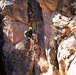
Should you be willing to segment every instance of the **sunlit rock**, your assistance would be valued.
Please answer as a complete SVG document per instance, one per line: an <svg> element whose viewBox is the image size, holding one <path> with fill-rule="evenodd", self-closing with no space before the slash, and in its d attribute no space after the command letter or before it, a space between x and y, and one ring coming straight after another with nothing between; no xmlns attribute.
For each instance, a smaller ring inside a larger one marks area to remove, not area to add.
<svg viewBox="0 0 76 75"><path fill-rule="evenodd" d="M22 40L22 41L15 45L15 49L22 50L26 49L25 48L26 43L29 43L25 40L27 39Z"/></svg>
<svg viewBox="0 0 76 75"><path fill-rule="evenodd" d="M58 13L58 14L53 17L53 21L52 19L54 25L60 27L60 28L64 28L70 21L71 18L69 16L69 18Z"/></svg>
<svg viewBox="0 0 76 75"><path fill-rule="evenodd" d="M16 19L16 20L20 20L19 21L24 23L27 24L28 22L28 13L29 15L28 10L28 4L26 0L24 1L22 1L18 0L20 1L16 0L16 1L13 1L11 5L7 5L7 3L3 4L6 5L4 9L2 11L2 15L3 13L5 17L6 14ZM4 2L6 2L5 0ZM10 0L9 2L11 2Z"/></svg>
<svg viewBox="0 0 76 75"><path fill-rule="evenodd" d="M9 45L18 43L18 42L24 38L24 32L27 28L28 30L28 26L25 25L19 22L16 22L16 20L9 18L5 17L7 18L4 18L4 23L5 25L3 29L4 33L5 43L6 41Z"/></svg>
<svg viewBox="0 0 76 75"><path fill-rule="evenodd" d="M76 65L74 62L76 62L75 58L76 60L76 38L75 40L74 36L72 36L67 39L61 42L58 48L58 53L57 57L59 65L59 70L61 75L75 75L76 73L75 71ZM72 69L72 70L71 71L71 69Z"/></svg>
<svg viewBox="0 0 76 75"><path fill-rule="evenodd" d="M41 69L42 73L42 74L39 75L52 75L53 73L53 69L52 71L53 66L54 65L50 64L51 63L47 61L42 58L41 57L38 63ZM42 64L42 62L43 62L43 63Z"/></svg>
<svg viewBox="0 0 76 75"><path fill-rule="evenodd" d="M58 5L59 0L51 0L53 1L49 0L37 0L40 4L40 5L43 9L43 4L47 9L52 10L54 10L52 11L56 10L56 9Z"/></svg>
<svg viewBox="0 0 76 75"><path fill-rule="evenodd" d="M11 5L14 0L8 1L10 0L1 0L0 3L0 8L3 10L7 5Z"/></svg>
<svg viewBox="0 0 76 75"><path fill-rule="evenodd" d="M53 22L57 22L58 21L60 16L62 15L60 14L58 14L54 16L53 21Z"/></svg>
<svg viewBox="0 0 76 75"><path fill-rule="evenodd" d="M71 28L71 31L76 29L76 15L70 22L68 26Z"/></svg>

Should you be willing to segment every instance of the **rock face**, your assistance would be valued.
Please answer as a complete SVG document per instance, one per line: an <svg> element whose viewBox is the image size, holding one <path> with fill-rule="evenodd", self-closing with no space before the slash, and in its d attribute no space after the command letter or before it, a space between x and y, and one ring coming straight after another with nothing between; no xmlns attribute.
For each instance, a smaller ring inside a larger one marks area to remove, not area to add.
<svg viewBox="0 0 76 75"><path fill-rule="evenodd" d="M60 44L58 48L58 55L57 55L59 66L60 74L63 75L75 75L76 74L75 70L76 66L75 61L76 63L76 47L75 42L76 44L76 37L75 39L76 35L76 26L74 25L76 21L76 16L75 18L71 20L70 24L68 26L70 27L70 31L72 31L67 35L70 36L66 38L68 39L63 40Z"/></svg>
<svg viewBox="0 0 76 75"><path fill-rule="evenodd" d="M46 57L48 61L49 63L50 61L50 64L54 67L51 67L52 72L50 73L49 71L49 75L53 74L58 75L61 75L61 73L62 72L62 74L63 75L67 75L67 74L61 71L63 71L63 70L67 68L63 66L66 65L68 63L64 63L64 61L61 62L64 64L65 65L62 65L62 67L64 67L62 70L60 66L61 65L59 61L58 62L57 64L57 58L56 60L57 56L56 58L57 54L57 51L59 51L58 46L60 47L60 42L62 42L66 37L70 36L70 34L75 27L76 26L72 27L71 28L71 24L72 26L76 23L75 22L74 23L75 19L73 20L74 24L70 22L72 18L73 17L70 17L70 14L68 9L68 7L66 11L63 10L63 6L61 6L62 2L66 3L66 1L60 1L58 5L59 8L56 7L56 8L52 6L53 8L54 9L50 8L50 9L48 8L50 7L48 3L48 7L47 5L48 1L45 0L44 2L41 0L42 1L38 0L37 1L39 2L42 9L44 24L44 33L45 31L44 39L45 43ZM69 15L65 16L59 12L59 10L64 12L67 12ZM58 71L58 63L59 65L59 72ZM49 4L51 2L53 1L49 1ZM64 53L66 55L64 52L64 49L63 52L60 53ZM55 10L54 11L54 12L51 11ZM57 8L58 10L56 10ZM73 74L75 75L75 73ZM58 58L59 60L59 57ZM60 72L60 74L59 73Z"/></svg>
<svg viewBox="0 0 76 75"><path fill-rule="evenodd" d="M4 66L3 57L3 53L2 48L4 44L3 34L3 30L2 25L3 25L2 20L3 20L3 16L4 15L0 14L0 75L6 75L4 70Z"/></svg>
<svg viewBox="0 0 76 75"><path fill-rule="evenodd" d="M69 15L66 14L67 11L65 11L64 12L62 3L65 1L61 0L36 0L38 1L34 0L7 0L9 1L5 0L5 1L3 0L4 4L6 3L2 10L2 14L5 16L3 20L4 24L3 29L4 35L4 39L5 43L3 47L3 51L5 64L6 75L73 75L71 74L75 75L76 74L75 72L71 73L70 72L75 70L71 68L75 68L76 68L75 61L76 58L74 57L76 56L75 49L75 38L76 18L74 18L69 12ZM33 53L29 52L29 46L30 44L28 39L24 37L24 31L28 30L29 26L29 23L31 23L31 24L36 31L38 36L38 41L35 45L35 48ZM65 16L64 14L65 12ZM73 18L75 19L72 19Z"/></svg>
<svg viewBox="0 0 76 75"><path fill-rule="evenodd" d="M24 34L23 34L26 29L27 31L28 27L28 26L24 24L23 24L20 22L16 22L15 20L11 20L10 17L8 17L6 16L3 21L4 21L4 23L5 25L3 30L5 34L4 35L5 39L5 43L6 41L9 45L18 43L18 42L24 38Z"/></svg>
<svg viewBox="0 0 76 75"><path fill-rule="evenodd" d="M56 40L55 42L54 37L58 34L56 33L60 33L55 29L54 28L52 24L52 18L54 17L55 13L56 12L52 12L56 10L58 6L59 0L51 0L53 1L50 0L46 1L48 0L42 1L44 0L37 0L40 4L40 6L42 9L43 18L44 22L44 33L45 31L44 39L45 45L46 57L49 64L49 68L50 67L48 71L48 74L45 75L52 75L52 74L57 75L55 74L59 75L58 68L56 53L57 53L56 46ZM42 74L44 75L46 74ZM55 1L56 1L56 2L55 3Z"/></svg>
<svg viewBox="0 0 76 75"><path fill-rule="evenodd" d="M41 12L41 8L40 8L38 3L34 0L26 1L17 0L15 1L14 1L12 5L8 5L3 9L2 14L6 17L3 20L4 24L3 28L4 36L5 43L3 49L5 64L6 75L42 75L47 72L49 67L48 66L48 62L46 61L44 47L44 38L43 40L44 35L43 26L43 22ZM27 38L24 37L24 31L28 30L29 26L28 22L29 22L33 25L34 29L36 26L38 37L38 42L39 43L35 44L35 52L33 53L29 53L29 44L30 46L29 39L27 42ZM42 62L44 62L43 64L39 64ZM37 22L37 26L36 24Z"/></svg>
<svg viewBox="0 0 76 75"><path fill-rule="evenodd" d="M36 0L41 4L39 5L45 9L46 7L46 11L48 8L48 10L52 10L53 11L57 9L58 4L59 0Z"/></svg>
<svg viewBox="0 0 76 75"><path fill-rule="evenodd" d="M76 38L75 40L74 36L72 36L68 38L62 42L61 43L58 48L58 57L57 55L59 66L60 74L63 75L75 75L76 73L75 71L76 67L76 63L75 65L76 59L76 45L75 47L76 43L75 45L76 41Z"/></svg>
<svg viewBox="0 0 76 75"><path fill-rule="evenodd" d="M2 12L4 14L6 14L14 18L15 18L15 19L27 24L28 20L28 4L26 0L24 1L17 1L17 0L12 3L14 4L8 5L6 6Z"/></svg>

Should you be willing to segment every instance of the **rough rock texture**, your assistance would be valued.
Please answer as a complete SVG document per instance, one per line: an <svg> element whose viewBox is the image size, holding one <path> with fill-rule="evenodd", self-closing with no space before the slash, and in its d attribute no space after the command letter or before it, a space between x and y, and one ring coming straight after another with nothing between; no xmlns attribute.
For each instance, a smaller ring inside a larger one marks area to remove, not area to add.
<svg viewBox="0 0 76 75"><path fill-rule="evenodd" d="M59 0L36 0L41 4L39 5L45 9L47 9L43 11L49 10L52 10L53 11L57 9L58 4Z"/></svg>
<svg viewBox="0 0 76 75"><path fill-rule="evenodd" d="M44 39L45 45L46 57L49 64L49 68L50 67L47 75L51 75L54 74L55 75L55 74L59 75L59 73L57 69L58 69L57 59L56 54L57 53L56 48L56 40L55 42L54 38L59 32L55 29L54 28L52 24L52 19L55 14L56 13L51 11L55 11L57 8L59 0L51 0L53 1L50 0L46 1L48 0L42 1L44 0L36 0L39 2L42 9L43 18L44 22L44 33L45 31ZM55 1L56 1L56 2L55 3ZM48 4L48 5L47 6L47 4ZM54 6L53 7L53 5L54 5ZM44 73L44 75L45 75L45 74Z"/></svg>
<svg viewBox="0 0 76 75"><path fill-rule="evenodd" d="M2 10L8 5L11 5L14 0L1 0L0 3L0 13L1 11Z"/></svg>
<svg viewBox="0 0 76 75"><path fill-rule="evenodd" d="M4 66L3 57L3 53L2 48L4 43L3 32L3 27L2 29L3 23L2 22L3 16L4 15L0 14L0 75L6 75L4 70Z"/></svg>
<svg viewBox="0 0 76 75"><path fill-rule="evenodd" d="M4 23L5 25L3 30L5 34L4 35L5 43L6 41L9 45L18 43L18 42L24 38L24 34L23 34L26 29L27 31L28 27L28 26L24 24L23 24L20 22L15 21L15 19L13 20L8 16L9 17L6 16L3 21L4 21Z"/></svg>
<svg viewBox="0 0 76 75"><path fill-rule="evenodd" d="M28 20L28 5L27 0L23 1L17 1L17 0L12 3L14 4L8 5L4 8L4 12L3 10L2 13L10 16L14 18L15 18L15 19L27 24Z"/></svg>
<svg viewBox="0 0 76 75"><path fill-rule="evenodd" d="M61 75L75 75L76 73L75 71L76 67L76 63L75 65L76 59L76 49L75 51L76 47L75 44L76 40L75 40L74 36L72 36L62 42L61 43L58 48L58 58L59 68Z"/></svg>
<svg viewBox="0 0 76 75"><path fill-rule="evenodd" d="M60 42L61 42L65 39L70 36L70 33L74 30L75 26L73 27L72 27L75 23L75 19L73 20L74 22L74 24L70 22L72 18L72 17L69 10L68 5L66 8L68 9L64 11L63 9L63 1L65 5L66 2L61 0L59 3L58 7L60 8L55 7L59 10L55 10L55 9L54 7L54 12L51 11L53 11L51 7L50 10L47 5L46 7L46 5L48 1L41 2L42 0L41 1L37 0L39 2L42 9L44 24L44 31L45 33L44 38L45 44L46 56L49 63L50 61L50 64L54 67L51 67L52 72L48 75L52 75L51 74L59 75L59 73L60 71L60 75L61 75L61 73L62 69L61 71L60 64L59 67L58 66L59 62L59 60L57 64L57 58L56 60L57 56L56 58L57 54L57 51L59 51L58 48L59 45L60 47ZM67 75L65 74L67 73L62 72L63 74L63 75ZM68 14L68 15L65 13L64 15L64 12L65 12L69 13ZM67 65L65 64L61 66L65 68L64 65ZM59 72L58 72L58 68L59 68ZM62 13L60 12L61 10L62 12ZM64 52L63 50L62 54ZM63 60L62 63L64 63ZM75 73L73 74L75 75Z"/></svg>
<svg viewBox="0 0 76 75"><path fill-rule="evenodd" d="M42 9L40 8L38 3L34 0L26 1L27 0L23 1L17 0L15 1L14 1L12 5L10 5L6 6L2 12L3 15L4 13L5 18L3 20L4 24L5 24L3 28L4 36L5 43L3 49L5 64L6 75L43 75L43 73L46 73L49 67L48 66L48 62L46 61L44 47L44 41L43 36L44 38L43 24L42 15L40 10ZM33 26L34 27L36 27L38 36L38 42L39 43L35 44L35 52L33 53L29 53L29 40L26 40L28 39L24 37L24 31L28 30L29 25L28 24L29 21ZM42 64L40 63L45 62Z"/></svg>
<svg viewBox="0 0 76 75"><path fill-rule="evenodd" d="M58 48L58 53L57 57L59 65L60 74L63 75L75 75L76 74L75 70L76 66L75 61L76 63L76 44L75 46L76 42L76 37L75 39L76 35L76 25L75 27L76 20L76 16L75 18L71 20L70 24L68 25L70 28L70 33L68 35L67 39L64 39L60 44Z"/></svg>
<svg viewBox="0 0 76 75"><path fill-rule="evenodd" d="M10 48L7 52L9 51L9 54L6 55L5 51L4 54L5 52L4 56L7 58L5 58L6 64L5 62L6 66L6 69L7 75L9 74L12 75L32 75L34 64L34 60L30 59L32 58L30 54L29 56L27 55L28 49L27 51L28 47L27 45L30 45L25 43L27 42L24 40L21 42L20 42L15 46L10 47ZM25 46L27 46L26 48L25 50ZM7 48L7 45L6 46ZM4 50L5 50L5 49L4 48ZM8 57L9 57L9 58L8 59ZM8 67L7 68L7 66L8 66Z"/></svg>
<svg viewBox="0 0 76 75"><path fill-rule="evenodd" d="M74 65L74 69L76 65L75 66L75 49L73 49L73 48L68 51L68 48L67 48L69 45L72 46L74 45L75 47L75 38L72 36L75 35L75 31L74 31L76 27L76 18L75 18L71 15L70 10L68 13L69 8L67 7L68 10L63 10L64 6L63 4L68 2L64 1L66 0L46 0L14 0L16 1L10 0L7 2L11 2L10 5L7 3L5 8L2 9L2 13L5 17L3 21L5 25L4 25L3 29L4 33L4 37L5 43L3 49L5 65L6 74L9 75L65 75L69 74L68 75L72 74L70 73L73 66L70 65ZM24 38L24 31L28 30L29 24L28 25L29 21L35 30L36 28L36 31L38 35L38 43L35 44L35 47L34 52L30 53L29 52L29 40L26 39L28 38ZM74 43L69 44L68 43L65 50L65 40L67 43L69 42L68 39L71 39L72 37L72 40L69 40ZM70 55L72 55L73 61L70 60L72 60ZM67 55L65 51L69 52L69 55L67 52ZM61 46L64 45L62 50ZM66 56L69 58L64 58ZM66 63L67 59L69 61ZM74 74L72 75L75 75L75 71ZM63 50L63 52L60 51ZM65 69L68 68L68 70ZM69 48L71 48L70 46ZM57 54L58 52L58 56ZM73 18L75 19L72 19ZM62 59L63 58L63 61ZM70 61L70 64L69 63Z"/></svg>

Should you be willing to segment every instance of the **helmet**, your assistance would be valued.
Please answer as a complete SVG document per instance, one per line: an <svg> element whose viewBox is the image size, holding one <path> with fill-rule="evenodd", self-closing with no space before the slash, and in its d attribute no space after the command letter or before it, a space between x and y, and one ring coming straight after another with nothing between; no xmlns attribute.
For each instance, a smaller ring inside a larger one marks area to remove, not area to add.
<svg viewBox="0 0 76 75"><path fill-rule="evenodd" d="M29 28L29 30L32 30L33 29L31 25Z"/></svg>

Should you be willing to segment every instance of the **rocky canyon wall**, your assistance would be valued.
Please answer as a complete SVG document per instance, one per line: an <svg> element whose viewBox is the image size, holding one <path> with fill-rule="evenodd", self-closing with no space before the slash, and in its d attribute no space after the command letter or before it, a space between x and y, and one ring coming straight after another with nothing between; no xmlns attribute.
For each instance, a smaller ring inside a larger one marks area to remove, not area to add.
<svg viewBox="0 0 76 75"><path fill-rule="evenodd" d="M76 67L76 63L75 65L76 59L75 61L76 57L75 43L76 39L75 38L76 22L75 11L74 14L71 14L71 10L70 9L69 4L67 4L67 0L7 0L9 1L5 0L1 1L0 2L4 4L1 4L2 12L0 12L4 15L3 24L4 22L3 28L4 40L5 42L3 48L3 54L4 54L3 58L5 63L5 67L6 75L76 75L75 69ZM38 36L38 41L35 45L34 48L35 46L34 52L30 53L29 52L29 46L30 44L28 40L24 36L24 31L28 30L29 28L29 23L31 23L31 24L36 31ZM73 4L72 9L74 6L75 1L71 4ZM71 69L74 72L72 73L71 74Z"/></svg>
<svg viewBox="0 0 76 75"><path fill-rule="evenodd" d="M5 43L3 49L4 57L5 65L6 75L39 75L43 73L45 72L43 71L47 72L47 68L45 66L47 62L46 60L44 48L44 41L43 36L44 38L43 22L41 9L38 3L34 0L26 0L20 1L22 0L17 0L11 3L11 4L6 6L2 11L2 14L5 16L3 20L4 24L3 29L4 35L4 39ZM24 37L24 31L28 30L29 28L29 23L28 25L29 21L31 23L33 27L36 27L36 31L38 35L38 40L39 40L37 44L35 44L35 52L29 54L29 46L30 44L28 40L27 42L27 38ZM42 64L40 63L45 62Z"/></svg>

